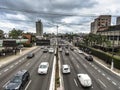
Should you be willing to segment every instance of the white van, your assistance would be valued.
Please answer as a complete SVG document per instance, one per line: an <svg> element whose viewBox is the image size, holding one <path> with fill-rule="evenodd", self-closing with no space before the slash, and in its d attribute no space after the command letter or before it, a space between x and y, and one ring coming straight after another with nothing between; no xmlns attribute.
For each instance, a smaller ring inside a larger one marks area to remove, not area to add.
<svg viewBox="0 0 120 90"><path fill-rule="evenodd" d="M88 74L77 74L78 78L78 79L83 87L91 87L92 85L92 81Z"/></svg>
<svg viewBox="0 0 120 90"><path fill-rule="evenodd" d="M62 65L62 73L70 73L70 66L66 64Z"/></svg>

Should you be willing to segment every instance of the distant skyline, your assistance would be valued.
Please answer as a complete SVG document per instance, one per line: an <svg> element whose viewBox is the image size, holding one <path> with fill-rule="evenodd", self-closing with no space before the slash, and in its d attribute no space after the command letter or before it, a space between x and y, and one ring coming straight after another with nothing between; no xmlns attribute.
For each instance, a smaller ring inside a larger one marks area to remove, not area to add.
<svg viewBox="0 0 120 90"><path fill-rule="evenodd" d="M115 17L112 17L112 23L110 24L115 25L116 23L116 16L119 16L120 14L120 1L118 0L76 0L0 0L0 29L2 30L6 33L13 29L14 28L22 30L24 30L24 32L31 32L35 33L36 31L36 27L35 22L39 20L41 20L44 28L43 31L49 33L56 33L57 29L57 25L59 26L58 31L60 33L71 33L69 32L78 33L89 33L90 31L90 23L94 21L94 19L98 17L100 15L111 15Z"/></svg>

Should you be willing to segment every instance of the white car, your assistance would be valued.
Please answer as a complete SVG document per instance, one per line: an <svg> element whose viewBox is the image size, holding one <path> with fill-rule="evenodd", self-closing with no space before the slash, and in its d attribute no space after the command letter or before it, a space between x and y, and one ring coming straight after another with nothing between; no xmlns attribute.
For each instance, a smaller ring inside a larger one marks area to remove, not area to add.
<svg viewBox="0 0 120 90"><path fill-rule="evenodd" d="M63 74L68 73L70 73L70 66L66 64L62 65L62 72Z"/></svg>
<svg viewBox="0 0 120 90"><path fill-rule="evenodd" d="M79 54L83 54L83 51L79 50L78 51Z"/></svg>
<svg viewBox="0 0 120 90"><path fill-rule="evenodd" d="M49 48L49 53L53 53L54 51L54 49L53 48Z"/></svg>
<svg viewBox="0 0 120 90"><path fill-rule="evenodd" d="M43 62L39 65L38 70L38 74L47 74L48 73L49 63L47 62Z"/></svg>
<svg viewBox="0 0 120 90"><path fill-rule="evenodd" d="M62 48L59 48L59 52L62 52Z"/></svg>
<svg viewBox="0 0 120 90"><path fill-rule="evenodd" d="M92 85L92 81L88 74L77 74L78 80L79 80L81 85L84 87L91 87Z"/></svg>

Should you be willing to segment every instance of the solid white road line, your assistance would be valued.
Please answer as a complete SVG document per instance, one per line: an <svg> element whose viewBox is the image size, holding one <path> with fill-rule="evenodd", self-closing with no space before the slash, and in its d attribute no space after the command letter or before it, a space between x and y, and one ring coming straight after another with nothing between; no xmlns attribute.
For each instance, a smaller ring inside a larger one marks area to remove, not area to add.
<svg viewBox="0 0 120 90"><path fill-rule="evenodd" d="M78 85L75 79L74 80L74 81L77 87L78 87Z"/></svg>
<svg viewBox="0 0 120 90"><path fill-rule="evenodd" d="M30 80L25 88L25 90L27 90L31 82L31 80Z"/></svg>
<svg viewBox="0 0 120 90"><path fill-rule="evenodd" d="M107 86L99 79L98 80L106 89Z"/></svg>

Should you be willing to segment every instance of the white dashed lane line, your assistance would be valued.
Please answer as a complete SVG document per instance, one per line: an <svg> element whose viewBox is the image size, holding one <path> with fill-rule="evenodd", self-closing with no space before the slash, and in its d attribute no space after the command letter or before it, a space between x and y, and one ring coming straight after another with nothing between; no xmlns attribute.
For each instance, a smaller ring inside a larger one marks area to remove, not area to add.
<svg viewBox="0 0 120 90"><path fill-rule="evenodd" d="M99 73L102 71L98 70Z"/></svg>
<svg viewBox="0 0 120 90"><path fill-rule="evenodd" d="M86 64L82 64L85 65L83 66L87 68L87 65Z"/></svg>
<svg viewBox="0 0 120 90"><path fill-rule="evenodd" d="M4 72L8 71L10 69L5 69Z"/></svg>
<svg viewBox="0 0 120 90"><path fill-rule="evenodd" d="M76 65L78 69L79 68L80 68L78 64Z"/></svg>
<svg viewBox="0 0 120 90"><path fill-rule="evenodd" d="M99 79L98 80L106 89L107 86Z"/></svg>
<svg viewBox="0 0 120 90"><path fill-rule="evenodd" d="M110 82L111 79L108 77L107 78Z"/></svg>
<svg viewBox="0 0 120 90"><path fill-rule="evenodd" d="M118 85L116 83L112 81L113 84L116 85Z"/></svg>
<svg viewBox="0 0 120 90"><path fill-rule="evenodd" d="M78 88L78 85L75 79L74 80L75 84Z"/></svg>
<svg viewBox="0 0 120 90"><path fill-rule="evenodd" d="M27 66L31 63L27 63L26 66Z"/></svg>
<svg viewBox="0 0 120 90"><path fill-rule="evenodd" d="M1 76L1 72L0 74Z"/></svg>
<svg viewBox="0 0 120 90"><path fill-rule="evenodd" d="M103 76L106 76L104 75L106 74L102 73Z"/></svg>
<svg viewBox="0 0 120 90"><path fill-rule="evenodd" d="M15 66L13 65L11 66L9 67L12 68Z"/></svg>

